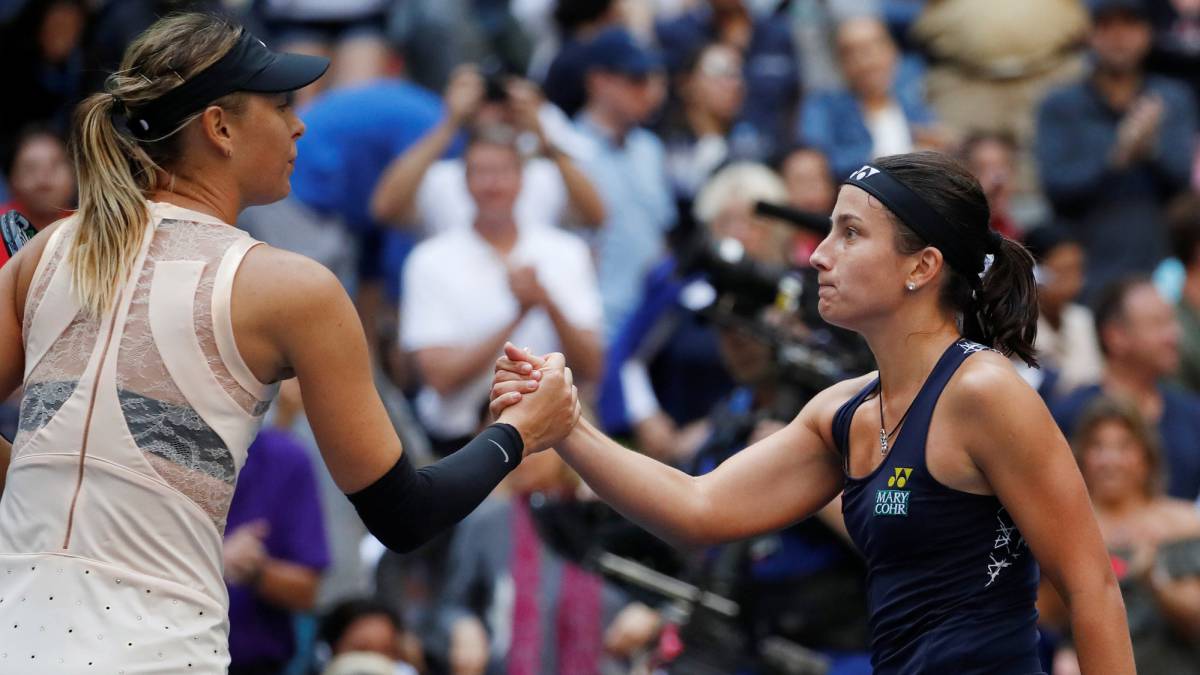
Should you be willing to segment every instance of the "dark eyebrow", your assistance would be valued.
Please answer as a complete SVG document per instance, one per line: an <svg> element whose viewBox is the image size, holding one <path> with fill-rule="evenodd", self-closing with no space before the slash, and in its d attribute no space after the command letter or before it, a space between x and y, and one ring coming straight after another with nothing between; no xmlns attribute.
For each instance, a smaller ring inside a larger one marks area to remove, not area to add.
<svg viewBox="0 0 1200 675"><path fill-rule="evenodd" d="M859 216L849 213L841 213L835 218L836 222L841 222L849 220L863 221Z"/></svg>

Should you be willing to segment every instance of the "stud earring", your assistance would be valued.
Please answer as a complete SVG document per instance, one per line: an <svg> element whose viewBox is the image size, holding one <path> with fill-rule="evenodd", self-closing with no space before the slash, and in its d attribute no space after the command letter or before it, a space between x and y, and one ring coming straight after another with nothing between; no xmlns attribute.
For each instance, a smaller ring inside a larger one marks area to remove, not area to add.
<svg viewBox="0 0 1200 675"><path fill-rule="evenodd" d="M915 291L916 287L915 283L911 282L907 282L906 287L908 291Z"/></svg>

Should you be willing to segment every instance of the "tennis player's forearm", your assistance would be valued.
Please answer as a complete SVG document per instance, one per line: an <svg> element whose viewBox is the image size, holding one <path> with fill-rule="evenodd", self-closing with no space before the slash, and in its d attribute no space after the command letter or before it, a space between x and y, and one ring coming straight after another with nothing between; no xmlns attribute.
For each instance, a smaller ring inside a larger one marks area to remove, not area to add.
<svg viewBox="0 0 1200 675"><path fill-rule="evenodd" d="M709 520L707 502L695 478L649 457L627 449L608 438L585 420L581 420L569 437L557 446L559 453L580 475L598 496L618 511L655 535L675 545L688 546L704 543L707 539L701 530Z"/></svg>
<svg viewBox="0 0 1200 675"><path fill-rule="evenodd" d="M1082 675L1132 675L1136 673L1124 606L1119 588L1114 582L1102 586L1093 593L1078 593L1070 599L1070 612L1073 641L1076 647Z"/></svg>

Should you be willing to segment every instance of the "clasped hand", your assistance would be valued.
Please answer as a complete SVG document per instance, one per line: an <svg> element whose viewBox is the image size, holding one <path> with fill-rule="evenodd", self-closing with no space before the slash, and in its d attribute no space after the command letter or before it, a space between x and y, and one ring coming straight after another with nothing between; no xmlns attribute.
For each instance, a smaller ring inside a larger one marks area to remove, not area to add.
<svg viewBox="0 0 1200 675"><path fill-rule="evenodd" d="M560 353L552 353L543 357L534 356L506 342L504 356L497 360L489 410L497 422L510 424L520 432L524 442L524 456L549 448L565 438L575 426L581 414L581 408L571 369L565 365L565 357Z"/></svg>

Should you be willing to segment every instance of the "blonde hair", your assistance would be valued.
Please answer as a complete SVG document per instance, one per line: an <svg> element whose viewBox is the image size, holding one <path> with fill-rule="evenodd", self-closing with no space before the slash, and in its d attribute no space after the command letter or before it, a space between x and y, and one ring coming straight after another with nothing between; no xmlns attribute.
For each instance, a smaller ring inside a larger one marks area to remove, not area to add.
<svg viewBox="0 0 1200 675"><path fill-rule="evenodd" d="M73 290L84 313L97 318L111 307L138 254L149 215L145 206L145 194L159 186L166 168L178 160L182 148L178 132L202 114L193 114L164 136L142 141L117 126L114 116L156 99L218 60L234 46L242 28L221 16L199 13L184 13L162 18L145 31L127 49L119 69L106 79L104 91L85 99L76 111L71 146L77 173L79 196L78 221L68 259L72 274ZM238 113L245 100L235 93L212 103Z"/></svg>
<svg viewBox="0 0 1200 675"><path fill-rule="evenodd" d="M698 222L708 228L729 203L736 200L752 209L755 202L762 201L777 204L786 204L788 195L785 183L777 173L763 164L743 161L729 164L717 172L706 182L697 195L693 208L693 214ZM762 223L770 233L771 249L782 258L786 257L785 247L792 233L788 226L772 219L763 219Z"/></svg>

